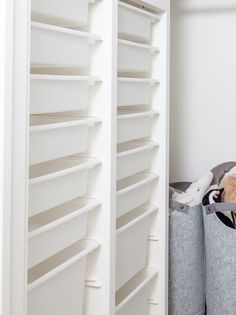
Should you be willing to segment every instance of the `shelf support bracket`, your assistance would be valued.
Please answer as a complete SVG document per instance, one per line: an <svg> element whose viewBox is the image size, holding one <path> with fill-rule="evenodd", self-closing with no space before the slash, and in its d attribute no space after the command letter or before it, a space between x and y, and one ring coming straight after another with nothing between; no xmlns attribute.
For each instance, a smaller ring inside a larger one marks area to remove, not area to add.
<svg viewBox="0 0 236 315"><path fill-rule="evenodd" d="M101 282L95 279L86 279L85 282L85 286L99 289L99 288L103 287L102 286Z"/></svg>

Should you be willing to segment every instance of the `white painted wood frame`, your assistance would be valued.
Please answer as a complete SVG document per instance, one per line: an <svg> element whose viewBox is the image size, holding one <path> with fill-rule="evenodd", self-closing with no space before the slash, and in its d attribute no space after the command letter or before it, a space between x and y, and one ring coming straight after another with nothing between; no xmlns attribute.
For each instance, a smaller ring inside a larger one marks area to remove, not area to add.
<svg viewBox="0 0 236 315"><path fill-rule="evenodd" d="M2 315L27 315L27 260L28 220L28 153L29 117L30 43L30 0L23 0L19 1L7 0L5 10L1 10L1 14L6 10L6 29L1 28L1 35L6 36L6 56L0 55L0 66L5 65L5 77L1 76L0 85L4 87L5 95L1 99L5 106L1 106L1 149L0 165L4 172L0 188L1 213L0 224L4 227L1 241L3 258L2 279L3 284L2 301ZM91 134L91 144L85 155L94 156L100 159L102 163L97 173L91 180L89 185L88 196L98 199L102 205L99 211L91 215L88 233L91 238L96 238L101 245L99 252L92 255L87 267L88 278L86 282L85 315L115 315L115 263L116 241L116 175L117 77L117 36L118 0L98 0L92 5L89 31L99 35L102 39L96 48L90 68L91 73L102 78L96 98L95 105L86 113L100 118L101 123ZM159 14L161 18L154 30L152 40L160 49L160 53L153 66L151 75L161 82L153 101L153 109L158 110L160 114L158 119L152 125L151 140L159 142L159 148L151 165L151 170L159 175L159 183L153 189L150 201L158 205L159 209L158 214L153 217L149 239L149 250L148 265L157 269L159 273L152 288L149 306L149 315L168 315L168 178L169 96L169 0L159 2L155 5L154 1L135 0L136 5L143 8Z"/></svg>

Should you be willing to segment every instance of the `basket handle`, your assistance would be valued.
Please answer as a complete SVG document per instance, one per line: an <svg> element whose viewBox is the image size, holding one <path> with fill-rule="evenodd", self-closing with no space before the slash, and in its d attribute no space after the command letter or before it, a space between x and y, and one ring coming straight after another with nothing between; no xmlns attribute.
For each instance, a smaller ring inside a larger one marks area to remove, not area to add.
<svg viewBox="0 0 236 315"><path fill-rule="evenodd" d="M204 206L207 215L212 214L216 212L222 212L227 211L236 212L236 203L214 203L206 206Z"/></svg>
<svg viewBox="0 0 236 315"><path fill-rule="evenodd" d="M175 189L171 187L169 187L169 207L172 211L176 211L186 214L188 214L190 207L189 205L181 203L177 201L172 199L173 195L176 190L177 189Z"/></svg>
<svg viewBox="0 0 236 315"><path fill-rule="evenodd" d="M229 162L223 163L217 166L211 170L214 175L213 182L212 184L217 184L219 185L221 180L225 174L225 173L229 171L234 167L236 166L236 162L231 161Z"/></svg>
<svg viewBox="0 0 236 315"><path fill-rule="evenodd" d="M170 200L169 203L169 207L171 210L180 212L186 214L188 214L190 207L190 206L179 202L175 200Z"/></svg>

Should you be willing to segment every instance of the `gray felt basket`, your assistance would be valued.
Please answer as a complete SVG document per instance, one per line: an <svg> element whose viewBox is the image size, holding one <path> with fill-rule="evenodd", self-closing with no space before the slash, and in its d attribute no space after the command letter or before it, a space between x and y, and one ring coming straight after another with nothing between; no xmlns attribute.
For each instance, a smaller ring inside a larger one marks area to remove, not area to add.
<svg viewBox="0 0 236 315"><path fill-rule="evenodd" d="M204 236L202 207L201 204L193 207L188 206L172 200L174 190L183 191L189 186L189 183L177 183L170 186L170 208L173 212L169 218L169 315L201 315L205 313L205 271L204 248Z"/></svg>
<svg viewBox="0 0 236 315"><path fill-rule="evenodd" d="M206 295L207 315L236 315L236 230L233 229L227 226L217 217L216 212L219 211L236 211L236 203L217 203L205 207L204 216L205 243L206 255ZM229 171L232 167L236 166L236 162L228 162L218 166L212 170L214 177L213 181L215 184L219 184L221 179L227 171Z"/></svg>

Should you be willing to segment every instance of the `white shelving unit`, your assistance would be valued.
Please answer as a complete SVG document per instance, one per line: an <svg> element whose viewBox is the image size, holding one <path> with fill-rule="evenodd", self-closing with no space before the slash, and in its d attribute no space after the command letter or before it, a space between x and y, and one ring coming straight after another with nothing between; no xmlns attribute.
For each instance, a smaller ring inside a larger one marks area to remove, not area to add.
<svg viewBox="0 0 236 315"><path fill-rule="evenodd" d="M14 58L13 77L14 97L12 111L12 152L11 215L8 219L11 226L11 264L7 271L11 279L4 315L124 315L168 315L168 202L168 69L169 11L166 7L143 1L77 0L53 0L47 1L23 0L21 4L15 4L14 45L16 52Z"/></svg>
<svg viewBox="0 0 236 315"><path fill-rule="evenodd" d="M152 11L131 2L127 3L119 2L118 19L118 54L118 110L117 139L118 143L117 178L118 182L117 189L117 225L116 296L116 310L118 315L138 314L148 314L152 315L167 314L167 250L168 246L166 209L167 209L166 189L168 182L167 148L168 128L168 107L166 77L167 40L165 29L167 21L165 16L158 11Z"/></svg>

